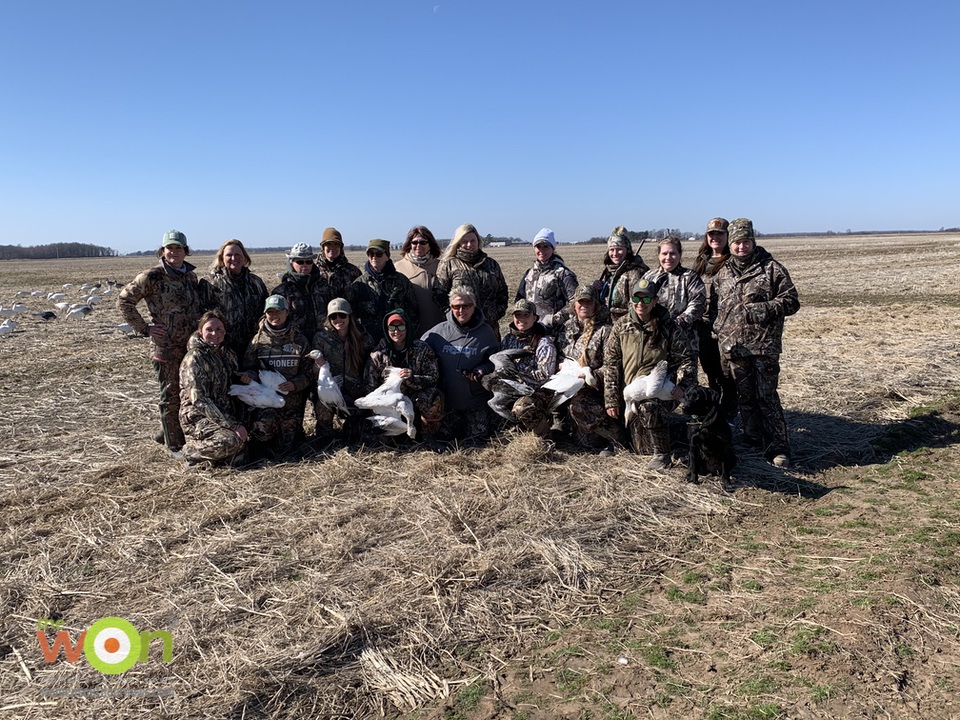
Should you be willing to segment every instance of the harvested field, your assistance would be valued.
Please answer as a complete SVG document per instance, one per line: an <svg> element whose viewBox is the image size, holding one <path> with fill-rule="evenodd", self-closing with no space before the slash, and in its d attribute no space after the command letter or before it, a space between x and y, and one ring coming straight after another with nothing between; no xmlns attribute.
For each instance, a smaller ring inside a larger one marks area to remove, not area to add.
<svg viewBox="0 0 960 720"><path fill-rule="evenodd" d="M512 432L482 449L444 454L379 450L304 456L243 470L183 470L150 439L156 427L156 391L143 340L118 333L119 312L106 300L85 320L43 322L29 315L0 344L0 600L5 621L0 642L0 718L126 717L217 718L712 718L950 718L960 716L956 669L960 666L960 508L952 488L960 466L956 443L960 416L960 291L948 270L960 264L960 236L774 238L760 242L791 270L803 307L786 325L781 388L797 467L780 472L742 448L735 497L722 494L714 481L688 486L681 468L646 474L634 455L598 458ZM36 636L38 619L62 620L72 638L103 617L123 617L138 629L171 633L173 662L161 662L158 640L147 658L123 674L103 675L86 660L46 662ZM128 280L151 263L144 257L0 264L0 302L8 307L18 290L54 290L104 278ZM560 247L561 256L585 280L598 275L603 247ZM533 254L524 248L492 248L513 289ZM254 255L254 268L270 286L281 255ZM30 310L50 310L50 302L29 297Z"/></svg>

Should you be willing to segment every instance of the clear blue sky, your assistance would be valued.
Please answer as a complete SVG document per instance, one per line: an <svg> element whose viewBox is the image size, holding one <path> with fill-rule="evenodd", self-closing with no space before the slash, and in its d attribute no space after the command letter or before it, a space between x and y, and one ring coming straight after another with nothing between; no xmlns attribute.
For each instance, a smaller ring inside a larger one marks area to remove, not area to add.
<svg viewBox="0 0 960 720"><path fill-rule="evenodd" d="M960 2L945 0L796 2L437 0L272 1L0 0L0 184L1 243L31 245L59 241L95 242L125 252L156 247L164 230L181 228L195 248L211 248L234 236L255 247L319 241L323 227L337 226L349 245L380 236L398 243L413 224L426 224L439 237L449 237L460 222L473 222L483 234L531 237L546 225L564 242L607 233L615 226L701 230L710 216L751 217L760 232L866 229L932 229L960 224Z"/></svg>

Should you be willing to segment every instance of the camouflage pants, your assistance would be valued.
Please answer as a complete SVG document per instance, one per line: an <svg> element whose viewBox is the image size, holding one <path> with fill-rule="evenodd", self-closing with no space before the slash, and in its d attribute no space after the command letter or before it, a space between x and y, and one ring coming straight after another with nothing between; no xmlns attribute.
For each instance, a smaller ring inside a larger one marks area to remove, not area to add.
<svg viewBox="0 0 960 720"><path fill-rule="evenodd" d="M184 445L185 437L179 421L180 401L180 382L179 373L182 357L174 357L164 363L153 359L153 364L158 382L160 386L160 401L159 406L162 430L166 447L172 450L178 450Z"/></svg>
<svg viewBox="0 0 960 720"><path fill-rule="evenodd" d="M470 410L448 410L445 415L443 425L444 433L452 439L460 439L470 443L477 443L486 441L489 437L491 429L488 407L484 405Z"/></svg>
<svg viewBox="0 0 960 720"><path fill-rule="evenodd" d="M631 418L627 426L632 449L639 454L670 454L670 437L667 425L667 418L672 408L672 403L658 400L647 400L637 404L635 413Z"/></svg>
<svg viewBox="0 0 960 720"><path fill-rule="evenodd" d="M700 365L706 375L709 387L719 393L721 397L720 405L727 418L731 420L735 417L738 402L736 385L719 350L718 341L711 336L711 329L709 325L702 322L698 324L699 340L699 359Z"/></svg>
<svg viewBox="0 0 960 720"><path fill-rule="evenodd" d="M620 424L606 413L604 399L602 393L594 388L585 385L569 402L569 413L575 424L577 440L579 444L592 447L598 444L592 439L597 435L605 441L621 442Z"/></svg>
<svg viewBox="0 0 960 720"><path fill-rule="evenodd" d="M187 426L186 431L187 436L183 449L184 458L191 461L203 461L216 462L229 459L241 450L244 444L233 430L228 429L204 417L192 426Z"/></svg>
<svg viewBox="0 0 960 720"><path fill-rule="evenodd" d="M771 458L779 454L789 455L789 446L785 419L777 388L780 375L779 356L757 356L731 358L726 361L737 388L744 441L751 446L761 449L766 457Z"/></svg>
<svg viewBox="0 0 960 720"><path fill-rule="evenodd" d="M250 432L251 439L257 442L269 445L274 452L281 453L288 451L303 439L303 417L305 409L307 391L297 393L293 391L286 396L286 405L282 408L260 408L255 412L254 419Z"/></svg>

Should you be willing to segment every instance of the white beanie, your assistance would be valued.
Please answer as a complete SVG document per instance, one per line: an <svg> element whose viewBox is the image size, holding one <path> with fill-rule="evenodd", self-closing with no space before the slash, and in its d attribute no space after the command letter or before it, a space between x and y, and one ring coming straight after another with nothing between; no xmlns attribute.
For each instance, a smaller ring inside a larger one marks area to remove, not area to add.
<svg viewBox="0 0 960 720"><path fill-rule="evenodd" d="M554 250L556 247L556 242L554 232L548 228L542 228L537 234L533 240L532 244L535 246L541 243L548 243Z"/></svg>

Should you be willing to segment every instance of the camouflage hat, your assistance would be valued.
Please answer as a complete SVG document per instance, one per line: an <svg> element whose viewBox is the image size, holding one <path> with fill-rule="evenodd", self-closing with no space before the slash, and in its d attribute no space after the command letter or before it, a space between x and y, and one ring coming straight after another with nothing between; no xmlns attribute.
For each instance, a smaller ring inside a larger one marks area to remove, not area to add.
<svg viewBox="0 0 960 720"><path fill-rule="evenodd" d="M390 250L390 244L387 240L376 238L369 241L367 248L367 251L374 250L380 251L389 256Z"/></svg>
<svg viewBox="0 0 960 720"><path fill-rule="evenodd" d="M739 218L730 222L728 229L728 238L730 243L738 241L750 240L755 242L755 235L752 221L745 218Z"/></svg>
<svg viewBox="0 0 960 720"><path fill-rule="evenodd" d="M322 237L321 246L331 243L336 243L343 245L342 235L336 228L328 227L323 232Z"/></svg>
<svg viewBox="0 0 960 720"><path fill-rule="evenodd" d="M710 220L707 225L706 230L707 233L712 232L720 232L727 233L728 229L729 223L725 218L717 217Z"/></svg>
<svg viewBox="0 0 960 720"><path fill-rule="evenodd" d="M288 260L299 259L315 259L315 254L311 246L305 243L298 243L291 248L287 255Z"/></svg>
<svg viewBox="0 0 960 720"><path fill-rule="evenodd" d="M270 295L265 302L264 312L270 309L281 311L285 311L288 310L288 303L286 297L279 295Z"/></svg>
<svg viewBox="0 0 960 720"><path fill-rule="evenodd" d="M657 284L646 279L640 279L634 287L632 296L653 297L657 297L659 288Z"/></svg>
<svg viewBox="0 0 960 720"><path fill-rule="evenodd" d="M612 247L622 247L628 250L628 253L632 253L632 244L626 229L624 226L617 226L611 233L608 239L607 244L608 250Z"/></svg>
<svg viewBox="0 0 960 720"><path fill-rule="evenodd" d="M176 230L172 230L164 233L161 246L166 247L170 245L179 245L185 248L187 247L187 238L183 232Z"/></svg>
<svg viewBox="0 0 960 720"><path fill-rule="evenodd" d="M578 287L573 297L574 301L581 300L590 300L594 302L599 302L599 294L596 288L591 285L583 284Z"/></svg>
<svg viewBox="0 0 960 720"><path fill-rule="evenodd" d="M536 306L529 300L521 298L516 301L512 312L513 314L520 313L537 315Z"/></svg>
<svg viewBox="0 0 960 720"><path fill-rule="evenodd" d="M340 313L351 315L353 314L352 308L349 302L344 298L335 298L328 302L327 309L327 317L333 314Z"/></svg>

